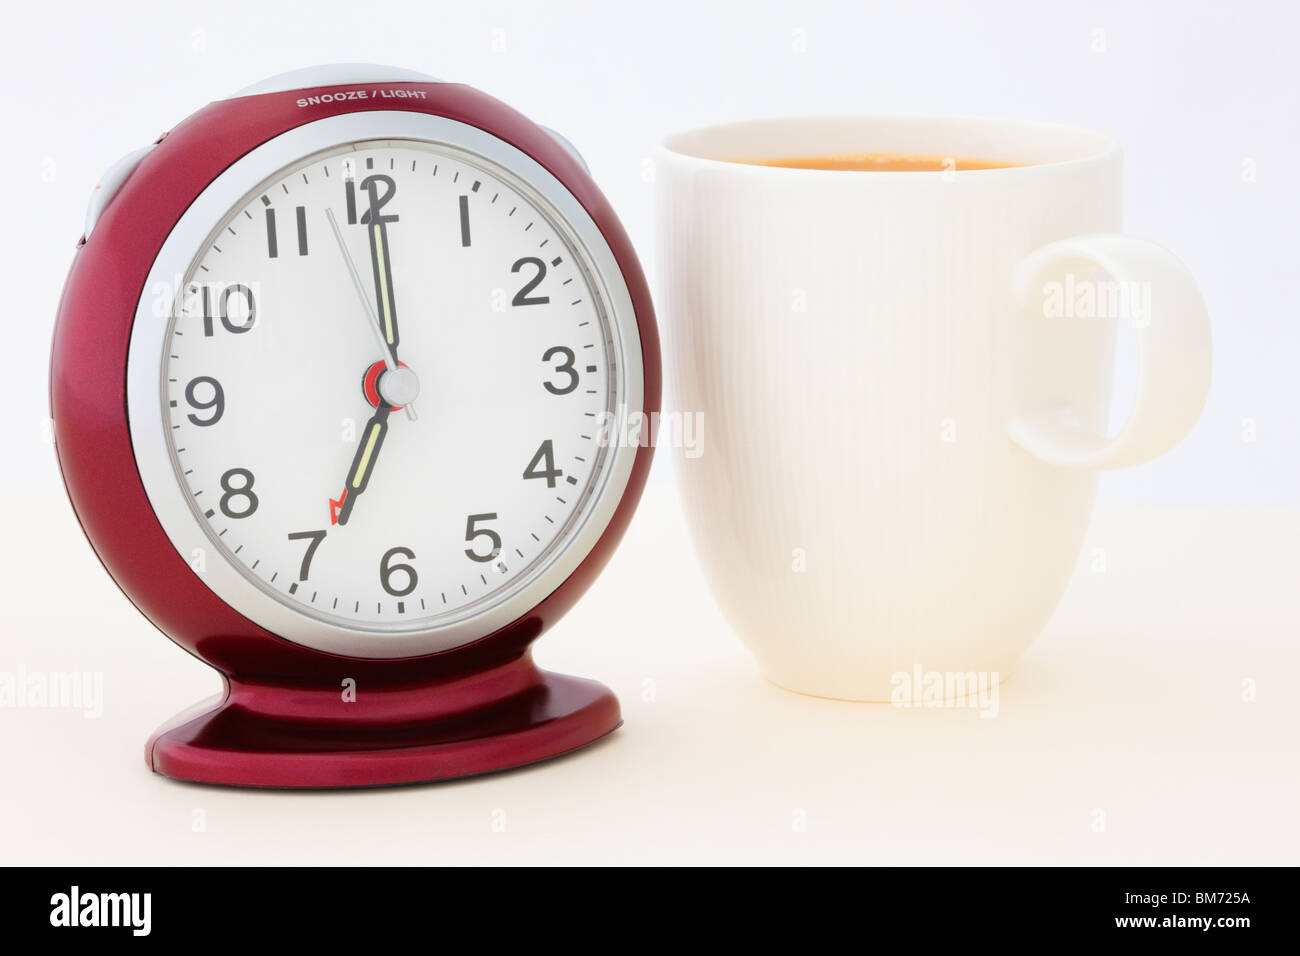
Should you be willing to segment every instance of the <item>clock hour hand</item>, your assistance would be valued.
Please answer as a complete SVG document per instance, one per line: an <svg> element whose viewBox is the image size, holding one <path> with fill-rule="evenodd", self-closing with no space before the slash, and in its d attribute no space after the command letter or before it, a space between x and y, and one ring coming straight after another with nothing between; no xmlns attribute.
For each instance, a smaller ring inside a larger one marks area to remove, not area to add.
<svg viewBox="0 0 1300 956"><path fill-rule="evenodd" d="M374 471L375 463L387 431L391 406L382 402L365 426L340 498L330 500L330 516L331 524L346 525L358 496L364 492Z"/></svg>
<svg viewBox="0 0 1300 956"><path fill-rule="evenodd" d="M408 370L400 372L395 350L396 332L395 317L391 310L391 290L388 282L392 275L386 271L385 288L390 290L388 296L378 296L388 301L389 326L392 330L394 343L390 344L386 331L371 303L343 237L332 209L327 209L326 214L348 272L380 349L381 356L390 376L400 377L406 387L403 391L412 391L409 386L414 384L413 392L418 392L418 384L414 382L414 374ZM399 403L405 409L408 419L413 421L417 418L413 403L414 397L413 393L409 400ZM387 259L386 240L382 252ZM372 249L375 233L372 226Z"/></svg>

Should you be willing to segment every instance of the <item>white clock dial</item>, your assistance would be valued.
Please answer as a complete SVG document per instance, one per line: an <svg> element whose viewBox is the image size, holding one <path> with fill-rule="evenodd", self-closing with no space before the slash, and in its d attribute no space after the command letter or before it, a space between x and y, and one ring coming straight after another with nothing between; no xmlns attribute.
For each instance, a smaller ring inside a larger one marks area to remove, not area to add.
<svg viewBox="0 0 1300 956"><path fill-rule="evenodd" d="M305 615L352 630L426 630L501 601L536 576L589 513L611 458L601 431L616 415L621 371L608 303L587 252L552 205L504 168L460 149L410 140L373 140L336 146L283 168L231 208L194 258L164 338L162 369L163 421L176 478L211 545L256 587ZM331 211L364 290L360 297L329 221ZM415 416L389 403L409 397L416 382ZM392 357L412 373L384 379Z"/></svg>

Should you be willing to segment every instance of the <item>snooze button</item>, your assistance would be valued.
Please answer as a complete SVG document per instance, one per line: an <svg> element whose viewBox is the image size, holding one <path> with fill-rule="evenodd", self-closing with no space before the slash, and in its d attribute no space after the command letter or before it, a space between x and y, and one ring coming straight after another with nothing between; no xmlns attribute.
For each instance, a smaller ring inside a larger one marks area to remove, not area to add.
<svg viewBox="0 0 1300 956"><path fill-rule="evenodd" d="M117 161L104 173L91 195L85 219L83 240L89 238L93 229L104 210L139 163L157 144L152 144L127 154Z"/></svg>

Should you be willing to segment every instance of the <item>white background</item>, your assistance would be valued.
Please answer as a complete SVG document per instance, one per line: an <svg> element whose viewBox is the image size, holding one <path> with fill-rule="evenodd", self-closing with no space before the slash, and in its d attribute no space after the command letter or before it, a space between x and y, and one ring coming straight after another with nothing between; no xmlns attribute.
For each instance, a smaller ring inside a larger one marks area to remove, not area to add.
<svg viewBox="0 0 1300 956"><path fill-rule="evenodd" d="M1300 30L1298 7L1278 2L700 3L249 2L21 4L6 11L0 63L4 229L0 229L8 339L0 357L0 388L10 412L0 496L5 502L0 669L103 670L110 698L99 722L68 714L0 709L0 756L27 769L3 788L0 840L21 861L292 859L452 860L669 858L928 861L1295 862L1296 750L1296 513L1300 500L1300 327L1300 72L1291 40ZM669 130L764 115L849 112L966 114L1060 121L1104 130L1125 144L1126 230L1169 246L1200 278L1215 328L1215 378L1203 420L1182 446L1153 465L1103 477L1094 535L1111 553L1110 577L1081 576L1003 697L1003 719L971 724L794 697L764 685L702 591L678 518L666 454L657 464L643 516L592 595L538 650L544 663L607 679L623 697L629 725L596 752L526 772L450 787L314 798L239 794L166 784L145 774L138 751L152 726L215 687L212 675L151 632L101 573L62 499L47 430L46 365L54 311L91 189L106 166L210 101L273 73L331 60L391 63L478 86L577 143L653 274L652 147ZM1237 685L1252 674L1272 676L1274 696L1243 712ZM505 806L516 824L493 845L488 815ZM212 813L206 840L189 829L195 807ZM792 814L807 809L805 843L790 843ZM1100 836L1091 826L1098 807L1117 821ZM972 796L944 781L984 780Z"/></svg>
<svg viewBox="0 0 1300 956"><path fill-rule="evenodd" d="M1300 505L1300 439L1295 362L1300 343L1300 79L1288 38L1300 31L1300 7L1282 2L896 3L839 2L473 3L230 2L203 4L135 2L21 4L6 12L0 90L7 139L0 157L10 227L0 232L8 302L20 320L2 363L5 388L33 399L42 392L50 323L90 190L111 160L152 140L202 105L274 73L326 61L388 62L477 86L572 139L583 153L653 275L651 149L669 130L768 115L849 112L970 114L1065 122L1108 131L1125 145L1126 230L1168 246L1199 276L1215 326L1215 371L1209 403L1198 430L1173 454L1147 467L1104 477L1101 501L1248 507ZM24 401L19 436L40 439L43 404ZM46 485L54 475L47 455L10 481ZM1254 421L1255 442L1242 442L1244 419ZM1245 161L1253 160L1257 181L1242 182Z"/></svg>

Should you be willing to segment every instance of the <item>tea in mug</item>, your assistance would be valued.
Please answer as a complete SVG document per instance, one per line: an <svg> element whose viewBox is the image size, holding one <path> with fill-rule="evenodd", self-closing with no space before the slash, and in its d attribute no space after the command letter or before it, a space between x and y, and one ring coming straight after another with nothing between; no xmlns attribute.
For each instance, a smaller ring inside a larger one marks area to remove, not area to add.
<svg viewBox="0 0 1300 956"><path fill-rule="evenodd" d="M977 158L934 155L921 155L875 152L784 158L749 159L736 161L747 164L787 168L823 170L890 172L937 172L1013 168L1020 164Z"/></svg>

